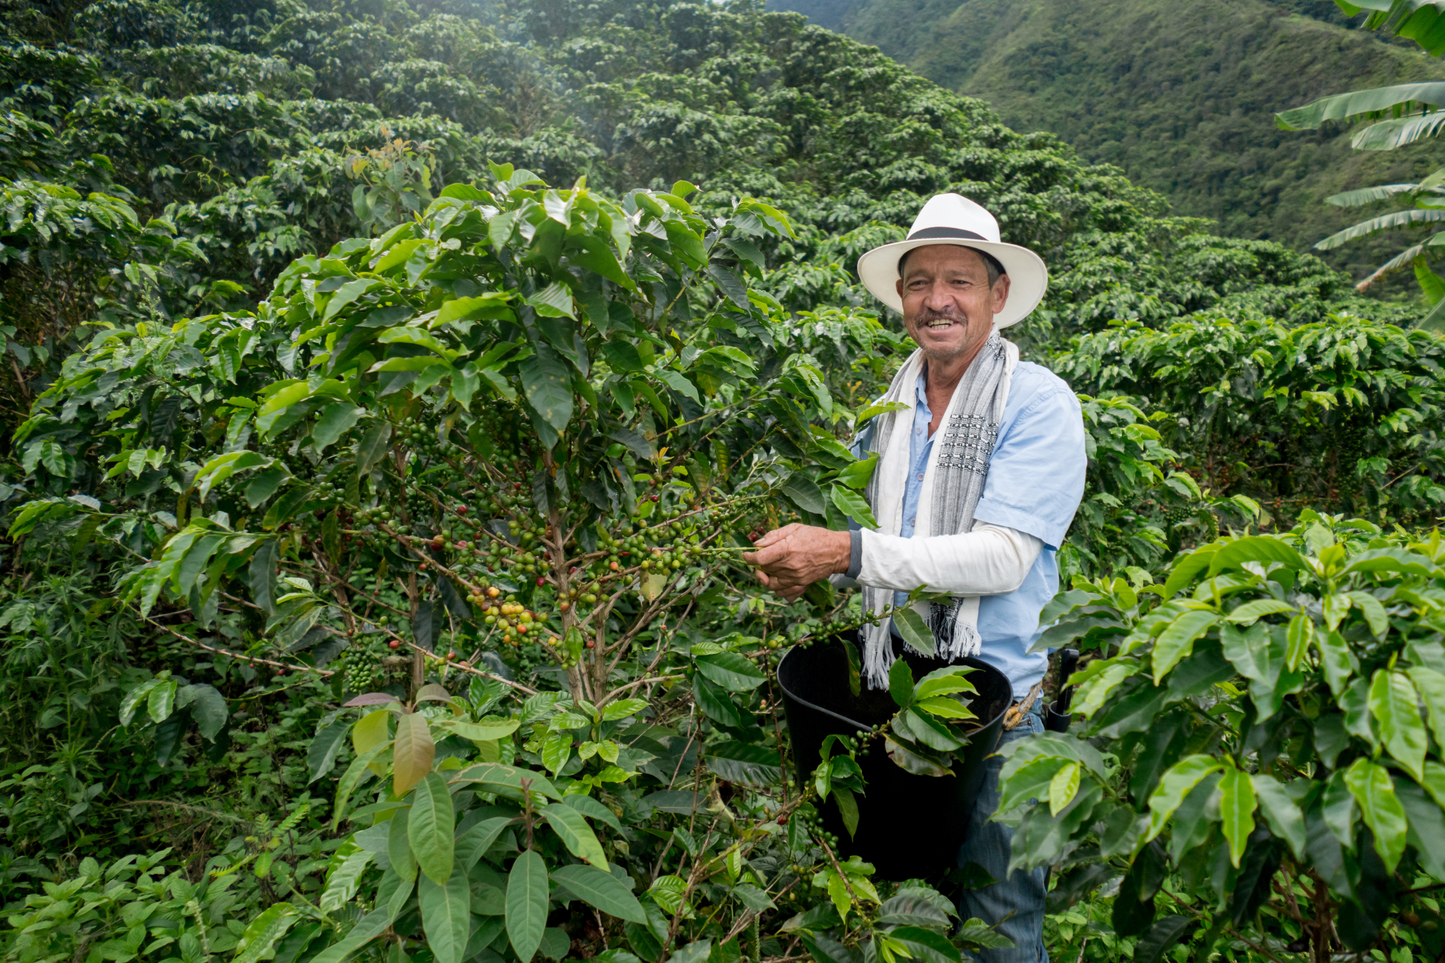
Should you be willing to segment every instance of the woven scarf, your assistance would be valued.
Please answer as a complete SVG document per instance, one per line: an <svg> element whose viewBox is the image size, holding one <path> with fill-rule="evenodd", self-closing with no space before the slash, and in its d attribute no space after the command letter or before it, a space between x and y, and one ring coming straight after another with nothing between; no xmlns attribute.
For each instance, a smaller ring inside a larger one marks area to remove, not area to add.
<svg viewBox="0 0 1445 963"><path fill-rule="evenodd" d="M964 374L946 408L929 457L919 501L914 537L968 532L972 529L975 509L982 493L1018 356L1017 346L994 331ZM911 432L917 401L916 382L925 365L921 350L914 351L880 401L907 404L907 408L876 416L867 449L880 457L865 494L883 534L901 535L903 498L910 465ZM913 608L924 617L935 639L937 657L947 661L977 654L982 646L977 626L979 596L969 596L916 604ZM883 614L893 601L893 589L863 588L864 611L873 613L875 623L862 626L864 675L870 688L886 687L894 656L888 617Z"/></svg>

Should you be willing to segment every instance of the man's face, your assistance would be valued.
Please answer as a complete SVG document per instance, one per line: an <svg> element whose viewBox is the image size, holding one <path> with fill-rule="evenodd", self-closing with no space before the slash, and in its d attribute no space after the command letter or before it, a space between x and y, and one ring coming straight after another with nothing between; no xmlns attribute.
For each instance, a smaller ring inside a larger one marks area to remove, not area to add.
<svg viewBox="0 0 1445 963"><path fill-rule="evenodd" d="M952 245L930 245L915 249L907 255L903 277L897 282L907 332L921 348L929 361L944 364L975 354L992 331L994 314L1004 308L1009 290L1009 276L1003 275L990 287L985 258L973 249Z"/></svg>

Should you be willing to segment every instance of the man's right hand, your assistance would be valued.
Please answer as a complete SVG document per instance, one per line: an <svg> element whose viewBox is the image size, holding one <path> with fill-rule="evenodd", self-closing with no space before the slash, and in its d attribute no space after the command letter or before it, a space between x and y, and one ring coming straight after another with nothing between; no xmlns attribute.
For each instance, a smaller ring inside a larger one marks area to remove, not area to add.
<svg viewBox="0 0 1445 963"><path fill-rule="evenodd" d="M754 543L757 551L741 556L744 562L757 568L757 576L762 584L790 602L801 596L810 585L833 574L848 572L851 554L851 535L848 531L839 532L819 527L795 523L768 532Z"/></svg>

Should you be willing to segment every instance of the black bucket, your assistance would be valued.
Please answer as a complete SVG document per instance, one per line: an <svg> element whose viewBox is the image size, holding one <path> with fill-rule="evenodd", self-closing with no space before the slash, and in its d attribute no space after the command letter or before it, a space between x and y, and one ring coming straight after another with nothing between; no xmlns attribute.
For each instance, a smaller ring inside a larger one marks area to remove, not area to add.
<svg viewBox="0 0 1445 963"><path fill-rule="evenodd" d="M875 866L879 878L894 880L934 877L955 868L957 850L965 835L967 821L981 788L985 761L998 745L1005 713L1012 701L1012 687L1002 672L978 659L964 658L952 663L976 668L968 677L977 690L970 707L982 724L957 755L952 778L913 775L891 762L880 739L872 740L858 759L866 780L866 793L857 797L859 816L857 835L850 839L831 797L822 809L824 827L838 837L843 854L856 855ZM847 654L840 642L791 649L780 663L777 672L798 780L806 786L820 761L821 744L829 734L853 734L886 721L898 710L887 691L863 688L857 698L850 693ZM917 679L948 663L908 653L904 655Z"/></svg>

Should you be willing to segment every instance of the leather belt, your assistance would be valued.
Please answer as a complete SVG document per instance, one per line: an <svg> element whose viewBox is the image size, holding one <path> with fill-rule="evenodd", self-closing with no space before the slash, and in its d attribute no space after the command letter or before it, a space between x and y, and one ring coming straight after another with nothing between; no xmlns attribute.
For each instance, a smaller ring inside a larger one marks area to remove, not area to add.
<svg viewBox="0 0 1445 963"><path fill-rule="evenodd" d="M1024 719L1043 692L1043 685L1042 682L1035 684L1029 691L1025 698L1017 701L1006 710L1004 718L1004 727L1006 731L1016 728Z"/></svg>

